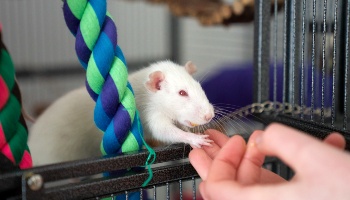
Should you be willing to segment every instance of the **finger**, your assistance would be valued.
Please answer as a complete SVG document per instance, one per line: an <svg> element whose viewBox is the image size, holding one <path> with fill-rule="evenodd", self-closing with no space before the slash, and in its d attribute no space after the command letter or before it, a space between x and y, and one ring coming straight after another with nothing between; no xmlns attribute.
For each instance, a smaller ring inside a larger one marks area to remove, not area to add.
<svg viewBox="0 0 350 200"><path fill-rule="evenodd" d="M202 146L202 148L195 148L190 152L189 156L190 162L192 165L196 170L200 177L204 180L206 180L208 171L213 159L217 154L220 150L223 145L229 140L229 137L222 133L216 130L210 129L205 132L205 134L209 135L209 139L213 140L212 146L208 147L206 146Z"/></svg>
<svg viewBox="0 0 350 200"><path fill-rule="evenodd" d="M255 142L256 137L263 133L263 131L258 130L253 132L249 139L246 152L244 156L238 171L237 179L241 184L246 185L257 183L265 184L286 182L286 180L274 173L270 171L263 168L262 167L265 159L265 155L260 152L256 147Z"/></svg>
<svg viewBox="0 0 350 200"><path fill-rule="evenodd" d="M260 179L260 183L263 184L273 184L287 182L285 179L269 170L262 168L261 170Z"/></svg>
<svg viewBox="0 0 350 200"><path fill-rule="evenodd" d="M202 195L203 199L210 200L214 199L227 200L237 196L237 191L239 191L241 187L238 183L233 180L231 181L217 181L219 182L204 181L200 183L199 188L200 194Z"/></svg>
<svg viewBox="0 0 350 200"><path fill-rule="evenodd" d="M243 185L247 185L251 184L258 183L260 182L262 165L263 165L265 157L265 155L263 154L256 148L255 143L255 138L259 136L259 135L263 133L263 131L259 130L255 131L254 131L250 137L247 145L247 149L242 160L238 170L237 177L237 181Z"/></svg>
<svg viewBox="0 0 350 200"><path fill-rule="evenodd" d="M209 139L213 140L215 142L213 142L211 147L204 146L202 147L204 151L208 154L210 158L214 159L217 154L220 150L223 145L229 140L229 137L226 135L218 131L213 129L208 129L210 130L205 131L205 134L209 135Z"/></svg>
<svg viewBox="0 0 350 200"><path fill-rule="evenodd" d="M223 133L217 130L213 129L209 129L204 132L204 133L210 136L208 137L211 139L217 144L221 147L228 141L229 137Z"/></svg>
<svg viewBox="0 0 350 200"><path fill-rule="evenodd" d="M341 134L337 133L333 133L329 134L324 140L324 144L325 143L329 144L335 147L340 149L344 149L346 144L346 142L344 138Z"/></svg>
<svg viewBox="0 0 350 200"><path fill-rule="evenodd" d="M210 158L208 154L202 149L200 149L196 148L198 149L193 149L189 154L189 158L190 162L195 169L202 180L206 180L207 178L207 174L210 166L212 162L212 158Z"/></svg>
<svg viewBox="0 0 350 200"><path fill-rule="evenodd" d="M223 181L214 182L210 181L204 181L199 185L199 189L203 199L218 199L222 200L239 199L249 200L264 199L296 199L295 196L297 196L295 190L286 184L279 184L257 185L245 186L238 183L234 181L225 180Z"/></svg>
<svg viewBox="0 0 350 200"><path fill-rule="evenodd" d="M207 180L213 181L230 180L235 180L236 178L237 171L240 164L241 160L244 155L246 149L246 145L244 140L241 136L237 135L236 135L227 141L227 142L222 148L213 161L211 166L208 172Z"/></svg>
<svg viewBox="0 0 350 200"><path fill-rule="evenodd" d="M279 157L282 160L289 166L297 173L302 173L306 174L311 172L307 170L312 170L313 166L318 165L315 163L327 163L326 156L324 155L329 155L332 150L333 153L334 148L328 145L326 145L320 141L314 138L295 129L279 124L273 124L268 126L264 132L255 140L257 147L263 154L275 156ZM312 157L314 159L309 159Z"/></svg>
<svg viewBox="0 0 350 200"><path fill-rule="evenodd" d="M199 185L198 188L202 198L208 200L209 198L207 192L208 190L205 189L205 185L206 187L205 182L206 181L202 181Z"/></svg>

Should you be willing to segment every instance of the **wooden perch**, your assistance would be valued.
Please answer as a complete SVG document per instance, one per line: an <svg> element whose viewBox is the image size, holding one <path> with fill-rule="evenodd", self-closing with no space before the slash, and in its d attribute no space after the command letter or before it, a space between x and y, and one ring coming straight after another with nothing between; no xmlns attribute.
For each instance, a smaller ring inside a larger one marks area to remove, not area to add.
<svg viewBox="0 0 350 200"><path fill-rule="evenodd" d="M234 14L239 15L243 13L245 9L254 8L251 10L254 10L255 2L254 0L235 0L232 5L234 13ZM279 9L284 6L284 0L277 0L277 5ZM275 0L271 0L271 8L275 7L274 6Z"/></svg>
<svg viewBox="0 0 350 200"><path fill-rule="evenodd" d="M232 5L233 9L233 13L230 18L227 19L223 21L223 24L228 24L240 22L250 22L254 20L255 1L253 0L235 0ZM277 8L279 12L283 7L284 5L284 0L277 0ZM274 11L274 6L275 0L271 0L271 7L270 12L273 13Z"/></svg>
<svg viewBox="0 0 350 200"><path fill-rule="evenodd" d="M219 0L146 0L153 3L167 3L171 12L177 16L190 16L195 18L203 25L215 25L222 24L227 25L232 23L236 23L249 22L254 20L254 0L236 0L230 5ZM285 0L277 0L278 11L282 8ZM275 0L271 0L271 12L273 12L274 4Z"/></svg>

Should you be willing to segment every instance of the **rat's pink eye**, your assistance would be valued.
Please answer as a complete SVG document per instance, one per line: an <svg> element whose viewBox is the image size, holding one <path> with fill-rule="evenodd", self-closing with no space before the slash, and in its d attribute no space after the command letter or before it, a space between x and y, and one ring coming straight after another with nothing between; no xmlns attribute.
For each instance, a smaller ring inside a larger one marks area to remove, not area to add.
<svg viewBox="0 0 350 200"><path fill-rule="evenodd" d="M188 96L187 92L183 90L182 90L178 92L180 93L179 94L182 96Z"/></svg>

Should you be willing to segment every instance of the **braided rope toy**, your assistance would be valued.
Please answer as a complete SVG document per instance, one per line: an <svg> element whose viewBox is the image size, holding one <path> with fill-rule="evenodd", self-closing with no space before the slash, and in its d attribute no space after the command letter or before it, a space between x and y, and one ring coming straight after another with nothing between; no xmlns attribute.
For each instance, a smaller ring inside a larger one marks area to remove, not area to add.
<svg viewBox="0 0 350 200"><path fill-rule="evenodd" d="M15 165L22 169L28 168L32 167L32 160L29 149L27 144L28 132L24 119L21 112L21 98L19 89L17 84L15 80L15 71L13 63L11 58L8 52L2 42L1 37L1 23L0 25L0 152L7 158Z"/></svg>
<svg viewBox="0 0 350 200"><path fill-rule="evenodd" d="M67 26L76 39L75 44L75 48L77 56L81 64L86 71L86 88L92 98L96 103L94 114L94 120L98 128L104 132L103 138L101 144L101 151L103 155L122 153L140 150L144 143L150 154L146 162L146 164L152 177L152 174L148 163L153 155L153 163L155 159L155 153L145 142L142 137L143 133L138 112L137 113L135 100L132 88L127 79L128 73L125 58L120 48L117 43L117 35L116 26L106 8L106 0L65 0L63 7L64 16ZM146 186L150 178L144 183Z"/></svg>

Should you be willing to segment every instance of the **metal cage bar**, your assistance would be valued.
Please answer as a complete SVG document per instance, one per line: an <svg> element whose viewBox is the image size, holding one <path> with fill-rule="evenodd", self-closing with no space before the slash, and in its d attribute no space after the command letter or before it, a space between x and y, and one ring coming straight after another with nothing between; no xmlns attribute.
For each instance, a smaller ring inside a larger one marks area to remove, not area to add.
<svg viewBox="0 0 350 200"><path fill-rule="evenodd" d="M255 8L255 13L254 36L254 82L254 102L258 102L261 103L269 99L269 69L270 47L270 6L271 0L255 0L256 10Z"/></svg>

